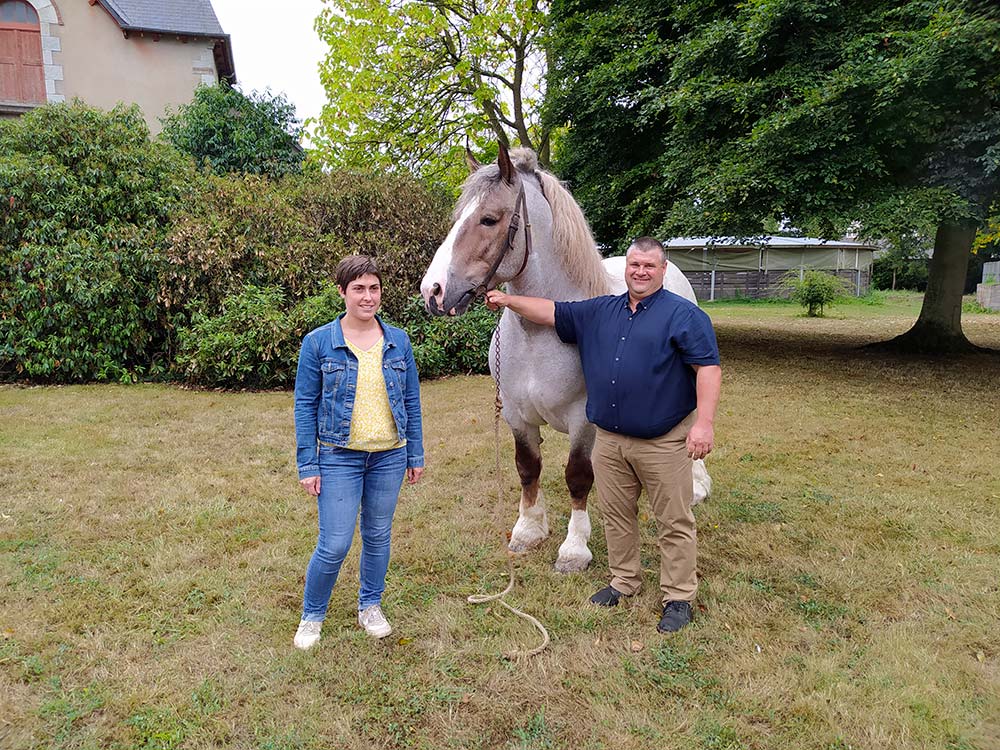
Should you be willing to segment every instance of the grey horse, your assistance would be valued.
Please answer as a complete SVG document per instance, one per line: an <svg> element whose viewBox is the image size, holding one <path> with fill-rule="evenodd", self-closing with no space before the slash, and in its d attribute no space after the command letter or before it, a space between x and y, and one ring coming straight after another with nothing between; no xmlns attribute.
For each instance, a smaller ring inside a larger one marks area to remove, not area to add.
<svg viewBox="0 0 1000 750"><path fill-rule="evenodd" d="M505 282L511 293L569 301L625 292L623 257L602 260L580 207L556 177L538 167L536 155L528 149L508 150L501 146L497 164L480 165L468 154L470 173L454 212L454 225L437 251L420 285L429 313L455 315L463 314L477 294ZM545 424L570 436L570 450L564 474L572 505L566 538L559 548L555 569L565 573L585 570L593 557L588 545L591 529L586 500L594 480L590 458L596 430L585 416L586 392L577 348L560 342L552 328L536 326L505 309L490 347L490 365L493 378L499 378L504 417L514 436L516 465L522 487L518 518L510 534L509 549L519 553L535 547L549 536L547 512L539 478L541 472L540 427ZM696 303L690 283L675 265L669 263L663 287ZM695 503L708 496L712 483L702 460L693 462ZM496 367L496 346L500 345L499 372Z"/></svg>

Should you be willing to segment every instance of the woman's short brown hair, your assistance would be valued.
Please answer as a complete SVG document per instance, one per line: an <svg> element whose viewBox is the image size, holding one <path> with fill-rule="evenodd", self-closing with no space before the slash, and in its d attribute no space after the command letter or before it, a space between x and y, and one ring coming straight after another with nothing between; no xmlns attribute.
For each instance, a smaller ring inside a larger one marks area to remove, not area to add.
<svg viewBox="0 0 1000 750"><path fill-rule="evenodd" d="M337 285L344 292L351 282L367 274L374 275L382 284L382 276L372 257L361 255L351 255L342 259L338 264L335 271L335 277Z"/></svg>

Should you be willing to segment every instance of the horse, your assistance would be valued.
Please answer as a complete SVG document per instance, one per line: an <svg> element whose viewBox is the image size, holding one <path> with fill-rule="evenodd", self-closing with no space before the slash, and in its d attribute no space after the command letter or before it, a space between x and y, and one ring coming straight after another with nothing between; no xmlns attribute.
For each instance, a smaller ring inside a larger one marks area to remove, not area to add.
<svg viewBox="0 0 1000 750"><path fill-rule="evenodd" d="M602 259L581 208L557 177L539 168L535 152L521 148L509 150L501 144L496 164L481 165L467 152L469 173L454 211L452 227L436 252L422 280L421 293L429 314L454 316L463 314L476 296L505 282L510 293L568 301L624 292L624 257ZM505 309L491 341L489 361L492 376L499 382L503 416L514 436L515 462L521 485L518 518L510 534L509 550L518 554L539 546L549 535L547 511L539 480L542 465L540 427L545 424L569 436L570 450L564 473L572 507L565 540L560 545L555 567L561 574L586 570L593 557L588 545L592 531L586 501L594 480L590 457L596 429L585 417L586 391L577 347L560 342L553 328L534 324ZM668 264L663 287L696 303L693 288L676 265ZM707 497L712 483L702 461L693 464L695 503Z"/></svg>

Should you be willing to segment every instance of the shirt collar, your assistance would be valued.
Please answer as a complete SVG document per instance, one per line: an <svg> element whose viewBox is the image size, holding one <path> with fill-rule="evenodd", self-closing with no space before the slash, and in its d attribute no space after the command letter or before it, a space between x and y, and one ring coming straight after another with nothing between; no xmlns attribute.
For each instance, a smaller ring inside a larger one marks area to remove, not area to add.
<svg viewBox="0 0 1000 750"><path fill-rule="evenodd" d="M649 309L657 300L663 296L663 289L661 288L652 294L637 302L637 310L642 309ZM629 303L629 295L627 291L624 295L624 304L628 309Z"/></svg>
<svg viewBox="0 0 1000 750"><path fill-rule="evenodd" d="M342 330L341 321L347 313L341 313L332 323L331 332L332 346L335 348L347 348L347 344ZM383 345L383 351L387 351L390 348L394 348L395 344L387 333L386 325L379 315L375 315L376 319L382 329Z"/></svg>

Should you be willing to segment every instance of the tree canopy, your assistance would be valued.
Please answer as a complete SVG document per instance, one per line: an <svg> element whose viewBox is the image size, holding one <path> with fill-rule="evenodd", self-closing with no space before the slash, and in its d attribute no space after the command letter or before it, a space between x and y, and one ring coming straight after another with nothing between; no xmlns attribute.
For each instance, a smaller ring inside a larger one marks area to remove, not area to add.
<svg viewBox="0 0 1000 750"><path fill-rule="evenodd" d="M335 7L326 7L316 21L316 29L331 49L321 66L321 78L329 99L321 115L314 141L321 156L334 165L407 170L455 184L464 177L462 153L467 141L476 150L491 151L498 140L509 146L512 138L536 150L544 164L549 152L549 130L540 121L545 59L539 44L546 12L542 0L392 0L340 0Z"/></svg>
<svg viewBox="0 0 1000 750"><path fill-rule="evenodd" d="M304 153L298 142L302 131L300 122L296 119L294 107L283 94L272 94L268 91L245 94L224 81L212 86L200 86L195 92L192 102L179 108L162 119L163 126L162 137L180 150L193 156L200 163L207 160L215 171L221 173L235 172L249 174L260 174L276 177L301 171Z"/></svg>
<svg viewBox="0 0 1000 750"><path fill-rule="evenodd" d="M762 234L763 221L786 220L819 236L837 237L849 229L871 237L917 229L937 235L924 309L910 342L938 349L964 345L960 326L961 282L975 229L984 222L1000 184L1000 19L983 3L964 1L855 2L766 0L737 4L699 0L628 0L610 5L596 0L558 0L553 5L548 122L571 125L557 159L559 169L573 184L601 241L614 245L635 234Z"/></svg>

